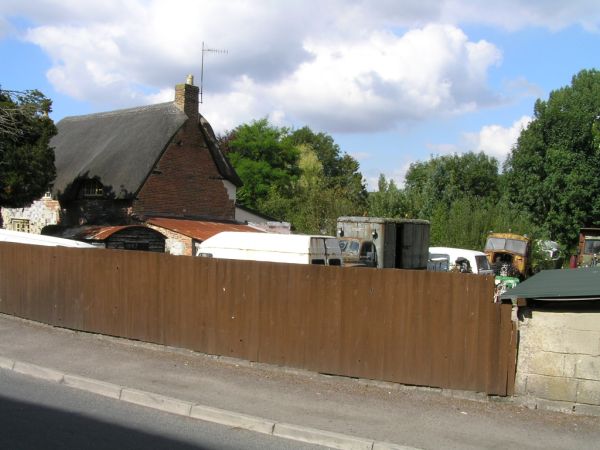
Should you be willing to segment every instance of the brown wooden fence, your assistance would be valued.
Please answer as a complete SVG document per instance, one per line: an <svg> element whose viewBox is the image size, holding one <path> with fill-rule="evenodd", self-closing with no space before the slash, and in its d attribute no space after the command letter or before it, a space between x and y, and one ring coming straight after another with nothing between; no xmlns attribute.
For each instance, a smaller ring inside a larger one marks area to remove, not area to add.
<svg viewBox="0 0 600 450"><path fill-rule="evenodd" d="M58 326L185 348L205 353L306 369L319 372L417 385L484 392L501 395L511 394L514 385L515 335L510 315L510 305L493 304L493 278L472 275L415 271L363 269L208 259L129 251L56 248L0 243L0 312Z"/></svg>

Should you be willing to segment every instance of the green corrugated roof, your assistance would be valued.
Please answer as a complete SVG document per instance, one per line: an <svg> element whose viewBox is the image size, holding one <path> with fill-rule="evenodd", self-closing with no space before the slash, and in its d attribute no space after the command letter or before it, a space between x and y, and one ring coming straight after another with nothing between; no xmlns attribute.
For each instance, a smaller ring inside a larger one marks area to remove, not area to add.
<svg viewBox="0 0 600 450"><path fill-rule="evenodd" d="M590 268L568 269L548 270L542 271L518 285L514 288L506 291L501 297L503 299L514 299L518 298L533 299L542 299L551 301L568 300L600 299L600 267L592 267Z"/></svg>

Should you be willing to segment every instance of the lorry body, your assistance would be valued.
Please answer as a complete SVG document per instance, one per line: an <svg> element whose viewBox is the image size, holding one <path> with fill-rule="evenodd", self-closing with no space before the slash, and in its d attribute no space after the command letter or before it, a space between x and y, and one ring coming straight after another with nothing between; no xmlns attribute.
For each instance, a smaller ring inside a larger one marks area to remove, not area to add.
<svg viewBox="0 0 600 450"><path fill-rule="evenodd" d="M530 240L527 236L510 233L490 233L487 238L484 251L492 268L496 275L516 277L522 280L531 274L531 244Z"/></svg>
<svg viewBox="0 0 600 450"><path fill-rule="evenodd" d="M427 268L430 224L428 221L415 219L400 219L365 217L352 217L346 216L338 218L337 225L337 231L345 266L355 266L385 268L416 269L423 270Z"/></svg>
<svg viewBox="0 0 600 450"><path fill-rule="evenodd" d="M600 264L600 228L581 228L579 236L579 243L578 250L577 265L581 267L586 267L595 266Z"/></svg>
<svg viewBox="0 0 600 450"><path fill-rule="evenodd" d="M342 265L342 254L338 240L332 236L310 235L303 235L251 232L221 232L199 244L195 256L199 256L229 259L262 261L301 264L313 264L337 266Z"/></svg>

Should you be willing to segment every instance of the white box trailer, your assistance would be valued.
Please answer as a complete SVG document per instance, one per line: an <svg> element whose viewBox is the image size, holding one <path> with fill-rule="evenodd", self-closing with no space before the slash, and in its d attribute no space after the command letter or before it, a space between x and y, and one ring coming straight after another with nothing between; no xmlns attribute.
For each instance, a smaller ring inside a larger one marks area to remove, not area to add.
<svg viewBox="0 0 600 450"><path fill-rule="evenodd" d="M272 262L302 264L313 264L337 266L342 265L342 257L338 239L332 236L310 235L302 235L250 232L221 232L202 242L197 248L195 256L199 256L229 259L263 261Z"/></svg>
<svg viewBox="0 0 600 450"><path fill-rule="evenodd" d="M97 248L90 244L79 241L49 236L16 231L0 229L0 242L9 242L33 245L50 246L55 246L77 248Z"/></svg>

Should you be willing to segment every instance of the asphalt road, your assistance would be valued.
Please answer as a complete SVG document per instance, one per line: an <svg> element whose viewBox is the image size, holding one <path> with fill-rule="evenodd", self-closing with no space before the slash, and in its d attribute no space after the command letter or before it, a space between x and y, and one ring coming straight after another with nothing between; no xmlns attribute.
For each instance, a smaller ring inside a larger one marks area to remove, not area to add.
<svg viewBox="0 0 600 450"><path fill-rule="evenodd" d="M205 355L190 351L62 329L0 315L0 364L15 361L119 386L164 396L199 405L264 419L269 421L343 434L347 436L426 449L455 449L459 450L504 449L556 450L571 449L600 449L600 417L582 416L526 408L508 399L488 399L472 393L476 401L460 397L460 392L448 392L324 375L291 369L250 363L239 360ZM115 434L140 433L151 438L152 445L146 448L177 448L173 442L197 446L167 427L147 426L136 431L126 422L136 413L124 413L124 420L110 421L116 413L106 412L91 418L102 425L113 424ZM19 390L5 387L0 377L0 395L13 402L37 405L73 416L73 421L91 417L77 410L70 412L61 407L66 402L61 395L56 402L44 403L35 398L20 398L8 393ZM226 448L263 448L264 444L254 445L247 431L233 430L232 435L242 435L241 440L234 441L218 438L203 448L215 448L213 444ZM285 441L281 441L270 448L311 448ZM3 421L5 414L0 419L0 432L9 428ZM106 433L89 433L96 441ZM0 440L0 449L15 447ZM191 423L188 419L178 417L175 423ZM256 437L269 443L272 438L266 435ZM0 404L0 415L10 403ZM100 448L89 442L82 448ZM43 428L58 428L64 421ZM138 410L130 405L122 408L127 411ZM35 438L24 431L28 442ZM84 403L96 411L95 403ZM169 441L161 447L161 438ZM39 433L36 426L31 433Z"/></svg>
<svg viewBox="0 0 600 450"><path fill-rule="evenodd" d="M208 449L226 450L237 449L316 449L321 447L311 445L182 417L122 402L64 386L39 380L0 369L0 448L16 450L45 449L170 449L175 450Z"/></svg>

